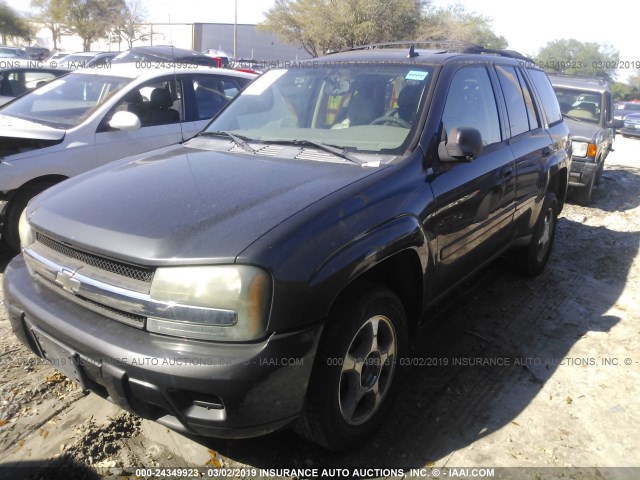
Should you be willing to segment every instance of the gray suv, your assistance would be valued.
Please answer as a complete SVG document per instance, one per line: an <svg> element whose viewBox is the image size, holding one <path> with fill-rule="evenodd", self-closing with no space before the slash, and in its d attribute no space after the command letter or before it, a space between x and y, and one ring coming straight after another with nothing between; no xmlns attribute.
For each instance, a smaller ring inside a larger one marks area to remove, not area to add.
<svg viewBox="0 0 640 480"><path fill-rule="evenodd" d="M31 200L20 221L22 252L4 271L4 299L15 334L29 347L83 387L145 417L185 433L234 438L260 435L291 425L304 436L335 451L363 444L390 410L410 337L429 309L478 270L510 248L522 273L540 274L551 254L558 216L564 205L570 165L570 135L547 75L527 59L513 52L467 47L423 48L395 44L367 46L268 71L247 87L195 138L171 149L139 155L69 179Z"/></svg>
<svg viewBox="0 0 640 480"><path fill-rule="evenodd" d="M615 135L615 128L622 128L622 122L613 119L612 97L608 82L597 77L585 77L565 75L549 76L556 94L561 110L572 135L572 143L573 161L569 181L571 189L570 198L584 206L590 203L594 185L599 184L607 155L611 151Z"/></svg>

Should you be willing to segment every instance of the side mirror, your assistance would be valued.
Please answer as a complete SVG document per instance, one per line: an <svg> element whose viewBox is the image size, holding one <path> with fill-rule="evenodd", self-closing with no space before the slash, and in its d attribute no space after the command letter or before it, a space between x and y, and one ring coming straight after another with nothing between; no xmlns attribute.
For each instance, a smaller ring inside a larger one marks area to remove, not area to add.
<svg viewBox="0 0 640 480"><path fill-rule="evenodd" d="M112 117L107 124L110 128L123 131L133 131L138 129L141 127L141 123L139 117L132 112L124 111L117 111Z"/></svg>
<svg viewBox="0 0 640 480"><path fill-rule="evenodd" d="M619 119L614 119L612 120L606 124L606 128L611 128L616 129L623 128L624 126L624 121Z"/></svg>
<svg viewBox="0 0 640 480"><path fill-rule="evenodd" d="M438 147L438 155L441 162L450 162L471 161L481 153L483 146L481 135L479 131L475 128L469 127L454 127L450 132L447 140L440 143Z"/></svg>

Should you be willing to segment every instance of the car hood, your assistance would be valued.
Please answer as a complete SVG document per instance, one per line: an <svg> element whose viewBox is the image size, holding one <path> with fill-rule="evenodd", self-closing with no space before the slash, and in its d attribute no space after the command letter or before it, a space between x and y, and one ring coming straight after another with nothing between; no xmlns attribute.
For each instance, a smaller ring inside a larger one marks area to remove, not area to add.
<svg viewBox="0 0 640 480"><path fill-rule="evenodd" d="M70 179L40 195L29 205L29 216L36 229L77 247L126 261L151 265L201 263L232 263L240 253L268 231L301 210L328 195L383 168L364 168L356 165L261 157L257 155L205 151L186 147L180 147L170 152L139 157L135 160L120 161L98 170Z"/></svg>
<svg viewBox="0 0 640 480"><path fill-rule="evenodd" d="M29 139L51 141L60 141L65 137L66 131L54 128L34 122L6 115L0 115L0 137L11 138Z"/></svg>
<svg viewBox="0 0 640 480"><path fill-rule="evenodd" d="M18 154L49 147L60 143L64 140L66 132L32 122L4 115L0 115L0 160Z"/></svg>
<svg viewBox="0 0 640 480"><path fill-rule="evenodd" d="M584 121L578 121L570 119L565 117L565 122L569 129L574 140L594 141L597 134L600 131L601 127L596 123Z"/></svg>

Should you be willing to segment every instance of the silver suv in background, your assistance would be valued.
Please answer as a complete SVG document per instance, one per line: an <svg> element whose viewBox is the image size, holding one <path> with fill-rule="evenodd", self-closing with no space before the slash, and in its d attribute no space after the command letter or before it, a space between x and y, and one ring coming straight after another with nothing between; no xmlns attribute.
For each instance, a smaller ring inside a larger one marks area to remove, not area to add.
<svg viewBox="0 0 640 480"><path fill-rule="evenodd" d="M549 75L563 115L572 135L572 149L573 159L569 181L571 189L571 199L584 206L590 203L594 185L599 184L607 155L612 149L616 128L622 127L622 122L613 118L612 95L607 81L597 77L587 77L567 75Z"/></svg>

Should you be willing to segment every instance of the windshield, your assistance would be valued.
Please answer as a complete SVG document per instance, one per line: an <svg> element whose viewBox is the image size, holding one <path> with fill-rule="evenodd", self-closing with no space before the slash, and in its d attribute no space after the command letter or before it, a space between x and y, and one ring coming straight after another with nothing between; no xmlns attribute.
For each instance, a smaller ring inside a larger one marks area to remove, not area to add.
<svg viewBox="0 0 640 480"><path fill-rule="evenodd" d="M566 115L583 121L599 123L601 108L601 99L600 94L592 92L586 92L578 90L554 87L562 113Z"/></svg>
<svg viewBox="0 0 640 480"><path fill-rule="evenodd" d="M388 153L400 153L412 130L418 122L419 105L432 77L432 68L424 65L403 65L374 63L333 65L320 63L314 68L299 68L270 70L248 87L207 127L206 132L230 132L245 139L264 142L314 142L356 151Z"/></svg>
<svg viewBox="0 0 640 480"><path fill-rule="evenodd" d="M132 81L131 79L99 75L79 74L71 74L53 81L34 91L22 97L17 99L0 110L0 114L7 115L43 124L57 128L73 128L84 121L108 99Z"/></svg>

